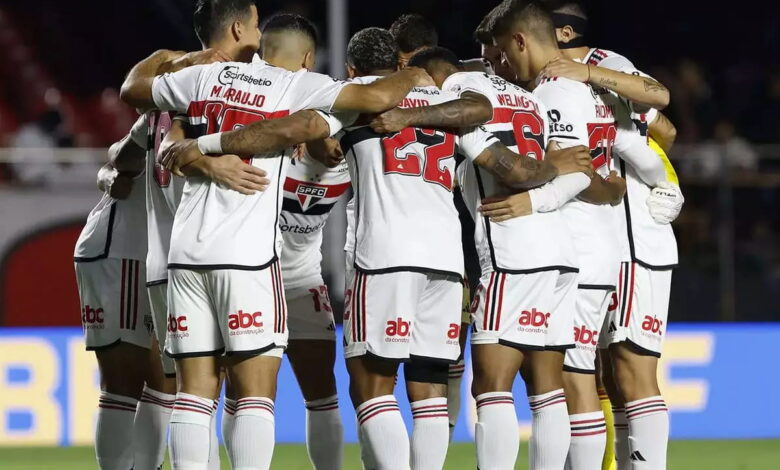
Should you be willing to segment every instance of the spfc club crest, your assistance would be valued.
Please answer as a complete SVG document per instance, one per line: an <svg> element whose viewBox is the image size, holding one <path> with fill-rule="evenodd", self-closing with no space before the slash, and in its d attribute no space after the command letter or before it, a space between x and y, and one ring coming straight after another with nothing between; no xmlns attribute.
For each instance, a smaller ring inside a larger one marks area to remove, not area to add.
<svg viewBox="0 0 780 470"><path fill-rule="evenodd" d="M303 211L307 211L310 207L318 202L325 197L327 191L326 187L310 184L301 183L297 186L296 195Z"/></svg>

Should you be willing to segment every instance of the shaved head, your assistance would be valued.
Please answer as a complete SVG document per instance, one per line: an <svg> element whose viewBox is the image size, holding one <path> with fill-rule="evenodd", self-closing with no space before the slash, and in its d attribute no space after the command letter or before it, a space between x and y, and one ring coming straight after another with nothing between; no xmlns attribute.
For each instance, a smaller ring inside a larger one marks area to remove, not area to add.
<svg viewBox="0 0 780 470"><path fill-rule="evenodd" d="M279 14L269 19L262 29L261 46L261 53L263 58L268 61L274 60L293 64L301 61L299 67L314 68L314 56L317 45L317 31L314 25L307 19L299 15L287 14Z"/></svg>

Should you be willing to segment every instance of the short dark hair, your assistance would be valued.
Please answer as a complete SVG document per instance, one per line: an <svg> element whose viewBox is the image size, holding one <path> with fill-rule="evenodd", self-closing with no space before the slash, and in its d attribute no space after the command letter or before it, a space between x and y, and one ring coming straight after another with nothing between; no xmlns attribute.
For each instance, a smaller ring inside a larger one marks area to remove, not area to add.
<svg viewBox="0 0 780 470"><path fill-rule="evenodd" d="M428 47L433 47L438 45L438 34L433 24L423 16L418 14L404 14L394 21L389 30L397 43L400 50L405 53L409 53L421 48Z"/></svg>
<svg viewBox="0 0 780 470"><path fill-rule="evenodd" d="M408 66L419 67L424 68L433 62L443 62L452 65L457 68L461 68L461 63L455 53L448 49L443 47L434 47L425 49L415 54L408 62Z"/></svg>
<svg viewBox="0 0 780 470"><path fill-rule="evenodd" d="M478 43L486 45L493 45L493 37L490 29L492 20L491 11L483 18L478 26L474 32L474 38Z"/></svg>
<svg viewBox="0 0 780 470"><path fill-rule="evenodd" d="M544 0L544 4L548 11L555 13L561 13L579 17L587 21L588 17L583 4L580 0Z"/></svg>
<svg viewBox="0 0 780 470"><path fill-rule="evenodd" d="M263 34L286 31L295 32L303 35L310 39L316 47L318 43L318 33L315 25L309 20L301 15L293 14L276 14L269 19L264 25L262 29Z"/></svg>
<svg viewBox="0 0 780 470"><path fill-rule="evenodd" d="M519 23L523 31L532 34L536 37L557 44L553 22L548 9L537 0L505 0L489 13L488 28L493 37L501 36L511 31L515 24Z"/></svg>
<svg viewBox="0 0 780 470"><path fill-rule="evenodd" d="M255 0L197 0L194 15L194 28L197 35L203 44L207 44L216 39L226 25L231 22L245 19L249 11L251 6L256 6Z"/></svg>
<svg viewBox="0 0 780 470"><path fill-rule="evenodd" d="M370 27L359 31L353 35L348 44L347 51L347 60L350 66L354 67L359 73L364 74L380 70L395 70L398 65L398 47L391 33L386 29L375 27Z"/></svg>

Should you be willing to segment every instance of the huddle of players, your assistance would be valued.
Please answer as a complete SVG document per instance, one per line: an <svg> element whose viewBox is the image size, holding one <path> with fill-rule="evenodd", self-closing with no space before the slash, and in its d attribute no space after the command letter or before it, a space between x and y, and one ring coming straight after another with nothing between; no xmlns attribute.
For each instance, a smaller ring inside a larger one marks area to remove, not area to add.
<svg viewBox="0 0 780 470"><path fill-rule="evenodd" d="M464 64L446 49L408 44L413 36L435 38L424 21L406 15L389 31L371 27L352 36L347 52L350 83L306 71L314 66L316 34L307 20L287 14L271 19L260 36L253 1L199 1L194 20L205 51L187 54L160 50L134 67L121 90L124 101L146 112L127 137L110 148L111 163L98 176L107 193L91 214L76 248L76 267L88 348L96 351L103 379L95 447L101 469L160 467L168 428L173 468L219 468L214 418L223 370L228 386L222 425L232 468L269 469L274 442L273 406L281 354L286 349L306 401L308 453L316 469L340 469L342 430L334 379L335 337L327 290L320 273L321 229L331 208L351 183L355 195L348 206L347 279L344 343L365 468L443 468L449 437L447 376L459 377L462 334L459 316L464 250L453 192L456 181L473 222L473 242L480 264L471 311L477 453L480 469L514 469L519 440L511 386L519 370L526 382L533 419L531 462L533 469L598 469L606 446L606 430L594 379L597 336L614 377L608 384L615 411L619 468L664 468L669 421L655 378L676 251L669 223L679 213L683 196L670 180L673 170L647 145L646 121L660 121L638 104L664 106L665 89L617 54L584 46L584 12L567 1L552 16L535 2L505 0L484 19L477 31L485 60L503 55L506 61L491 63L502 76L463 70ZM415 422L410 442L393 391L397 367L402 361ZM131 178L145 172L145 194ZM146 280L151 309L138 284ZM583 63L559 60L570 52ZM531 82L532 94L514 84ZM165 348L160 371L157 344ZM575 46L560 51L558 41ZM412 68L396 71L408 59Z"/></svg>

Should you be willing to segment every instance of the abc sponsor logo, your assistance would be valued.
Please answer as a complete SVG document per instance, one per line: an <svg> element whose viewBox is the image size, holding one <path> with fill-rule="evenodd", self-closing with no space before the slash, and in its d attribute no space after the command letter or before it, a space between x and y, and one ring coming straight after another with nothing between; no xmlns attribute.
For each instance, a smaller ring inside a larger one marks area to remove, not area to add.
<svg viewBox="0 0 780 470"><path fill-rule="evenodd" d="M454 323L450 323L447 333L447 339L446 344L451 345L459 345L460 332L461 328L460 324Z"/></svg>
<svg viewBox="0 0 780 470"><path fill-rule="evenodd" d="M659 337L663 335L663 326L664 322L656 317L647 315L645 316L641 326L643 331L643 334L650 337L655 337L656 334Z"/></svg>
<svg viewBox="0 0 780 470"><path fill-rule="evenodd" d="M188 330L187 319L186 315L177 316L173 315L169 315L167 323L167 329L169 336L180 338L184 338L189 336Z"/></svg>
<svg viewBox="0 0 780 470"><path fill-rule="evenodd" d="M541 332L541 327L547 328L550 315L550 313L546 313L533 308L530 310L525 310L521 312L518 322L521 327L520 329L524 331L533 331L533 329L538 328Z"/></svg>
<svg viewBox="0 0 780 470"><path fill-rule="evenodd" d="M251 313L239 309L237 313L231 314L228 315L228 327L232 336L247 334L261 334L265 331L263 328L264 324L262 320L262 312L259 311Z"/></svg>
<svg viewBox="0 0 780 470"><path fill-rule="evenodd" d="M101 329L105 328L103 314L105 309L101 308L94 308L88 305L86 305L82 310L82 323L85 329Z"/></svg>
<svg viewBox="0 0 780 470"><path fill-rule="evenodd" d="M408 343L411 327L411 322L405 321L399 316L394 320L388 321L386 325L385 336L385 342L395 342Z"/></svg>
<svg viewBox="0 0 780 470"><path fill-rule="evenodd" d="M574 333L575 343L590 346L596 346L598 343L598 332L593 330L588 329L584 324L580 327L574 327Z"/></svg>

